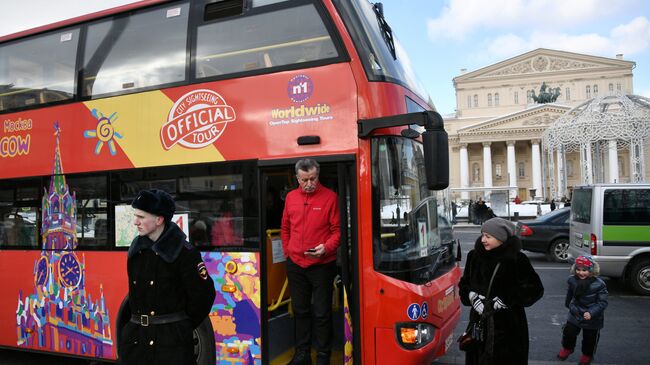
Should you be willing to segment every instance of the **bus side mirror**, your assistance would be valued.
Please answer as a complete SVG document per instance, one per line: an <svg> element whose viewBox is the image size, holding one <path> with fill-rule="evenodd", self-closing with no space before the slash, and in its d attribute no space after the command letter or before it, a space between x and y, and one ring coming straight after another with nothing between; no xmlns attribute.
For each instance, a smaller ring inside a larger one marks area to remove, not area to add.
<svg viewBox="0 0 650 365"><path fill-rule="evenodd" d="M431 190L441 190L449 187L449 165L448 136L446 132L443 128L442 130L427 130L422 133L422 137L424 152L424 158L427 184L427 188Z"/></svg>

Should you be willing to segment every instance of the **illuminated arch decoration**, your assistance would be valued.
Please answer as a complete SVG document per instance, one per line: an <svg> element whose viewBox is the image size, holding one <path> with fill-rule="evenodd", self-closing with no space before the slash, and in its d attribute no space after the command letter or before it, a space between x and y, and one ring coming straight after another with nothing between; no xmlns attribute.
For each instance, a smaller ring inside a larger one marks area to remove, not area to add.
<svg viewBox="0 0 650 365"><path fill-rule="evenodd" d="M622 182L618 176L618 162L617 151L628 151L630 158L629 168L630 176L629 182L642 182L646 181L647 155L650 151L650 98L617 92L615 94L593 98L569 110L543 133L542 142L545 152L543 156L552 196L556 198L566 196L567 188L566 154L572 152L580 152L581 184L587 184L610 182ZM609 176L604 175L607 171Z"/></svg>

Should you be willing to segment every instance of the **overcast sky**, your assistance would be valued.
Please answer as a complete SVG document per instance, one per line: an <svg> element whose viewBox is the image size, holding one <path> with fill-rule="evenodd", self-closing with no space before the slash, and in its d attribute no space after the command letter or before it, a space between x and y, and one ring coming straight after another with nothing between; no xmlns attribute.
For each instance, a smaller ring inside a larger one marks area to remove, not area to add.
<svg viewBox="0 0 650 365"><path fill-rule="evenodd" d="M455 96L452 79L459 75L462 68L472 71L523 53L542 47L613 58L621 52L625 59L637 62L634 71L634 93L650 97L650 1L646 0L383 0L385 17L410 58L410 63L441 113L447 114L455 111ZM131 2L127 0L55 0L5 1L0 14L0 36L59 20Z"/></svg>

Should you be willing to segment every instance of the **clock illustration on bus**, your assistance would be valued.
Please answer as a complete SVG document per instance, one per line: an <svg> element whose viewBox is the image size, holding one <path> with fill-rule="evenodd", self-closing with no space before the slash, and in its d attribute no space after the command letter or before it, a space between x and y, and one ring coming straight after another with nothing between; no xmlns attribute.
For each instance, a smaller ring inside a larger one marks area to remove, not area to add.
<svg viewBox="0 0 650 365"><path fill-rule="evenodd" d="M65 286L69 288L74 288L79 285L81 278L81 267L79 262L75 254L71 253L65 253L61 255L58 265L59 273L59 279L61 283Z"/></svg>
<svg viewBox="0 0 650 365"><path fill-rule="evenodd" d="M49 272L48 268L49 264L47 257L43 256L37 261L35 272L35 284L38 285L43 286L47 283Z"/></svg>

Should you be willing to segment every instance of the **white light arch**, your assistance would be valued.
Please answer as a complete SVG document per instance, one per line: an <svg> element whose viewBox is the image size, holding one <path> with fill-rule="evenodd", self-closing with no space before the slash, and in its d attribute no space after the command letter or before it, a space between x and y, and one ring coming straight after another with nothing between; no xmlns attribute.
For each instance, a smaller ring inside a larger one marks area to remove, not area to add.
<svg viewBox="0 0 650 365"><path fill-rule="evenodd" d="M645 151L650 150L650 98L617 92L613 95L600 96L587 101L568 111L542 134L542 143L545 153L545 162L551 195L555 198L566 196L567 188L566 163L566 154L572 152L580 152L580 171L582 184L588 184L604 182L618 182L618 164L617 151L629 150L630 164L629 162L630 182L642 182L646 180L646 168ZM605 177L606 167L609 167L609 176Z"/></svg>

